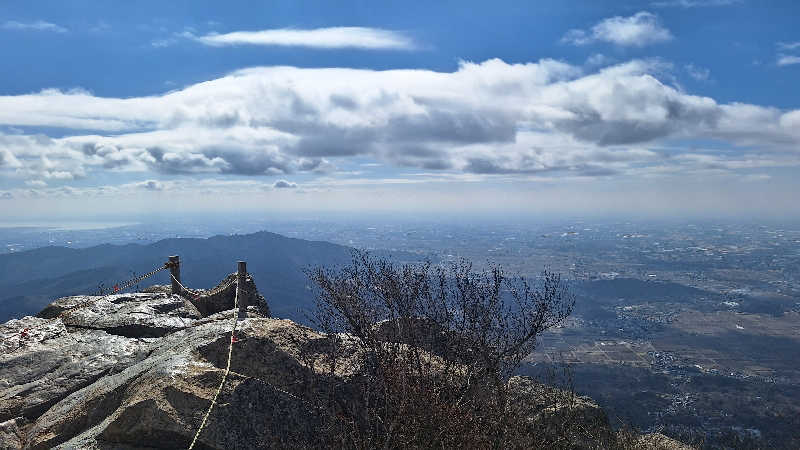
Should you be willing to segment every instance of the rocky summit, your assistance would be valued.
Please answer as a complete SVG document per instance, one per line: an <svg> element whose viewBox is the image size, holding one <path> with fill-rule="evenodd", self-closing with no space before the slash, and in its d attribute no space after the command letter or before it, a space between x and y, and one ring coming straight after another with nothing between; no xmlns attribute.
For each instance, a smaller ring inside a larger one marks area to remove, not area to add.
<svg viewBox="0 0 800 450"><path fill-rule="evenodd" d="M0 324L0 449L39 449L54 448L111 449L188 448L197 431L225 372L235 314L234 305L235 289L223 282L216 290L173 296L166 287L154 287L142 293L68 297L57 300L34 317L30 316ZM331 381L320 360L325 335L289 320L269 317L269 308L249 277L240 294L248 306L246 317L238 319L230 373L195 447L201 449L302 447L311 442L320 418L314 407L307 402L308 386L297 381L316 377L317 386L335 381L343 385L358 379L359 365L344 362ZM517 406L530 412L531 423L545 427L554 416L564 415L603 428L599 433L612 433L604 412L588 397L575 397L574 401L545 405L536 404L543 389L552 389L521 376L509 380L518 394ZM647 435L636 438L636 448L685 448L682 444L660 435ZM585 447L590 443L576 441L573 447Z"/></svg>

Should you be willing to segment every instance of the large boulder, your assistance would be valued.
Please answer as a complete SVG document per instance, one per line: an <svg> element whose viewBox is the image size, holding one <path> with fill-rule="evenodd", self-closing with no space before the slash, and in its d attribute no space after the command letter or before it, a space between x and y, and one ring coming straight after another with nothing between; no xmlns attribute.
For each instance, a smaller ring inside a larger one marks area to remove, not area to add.
<svg viewBox="0 0 800 450"><path fill-rule="evenodd" d="M226 365L232 324L232 311L210 317L202 323L160 339L149 357L117 374L106 377L64 399L39 418L27 434L26 448L41 449L62 445L66 448L122 448L147 442L151 448L175 448L188 446L197 430L222 378ZM324 335L290 321L257 317L254 309L249 318L239 321L230 373L220 395L220 401L213 410L207 426L200 435L198 448L263 448L304 446L310 443L319 420L316 408L302 400L313 387L305 382L324 369L315 363L321 355L307 354Z"/></svg>
<svg viewBox="0 0 800 450"><path fill-rule="evenodd" d="M0 340L2 344L0 356L0 421L22 416L30 420L37 418L50 407L71 393L91 384L104 376L121 370L145 358L151 349L149 340L129 338L110 334L102 330L67 328L60 318L50 320L30 317L12 320L0 326Z"/></svg>
<svg viewBox="0 0 800 450"><path fill-rule="evenodd" d="M139 293L112 295L99 297L89 296L70 297L56 301L40 313L40 317L58 317L68 327L84 329L99 329L111 334L129 337L159 337L187 327L195 320L202 317L198 310L181 296L161 293L149 294Z"/></svg>

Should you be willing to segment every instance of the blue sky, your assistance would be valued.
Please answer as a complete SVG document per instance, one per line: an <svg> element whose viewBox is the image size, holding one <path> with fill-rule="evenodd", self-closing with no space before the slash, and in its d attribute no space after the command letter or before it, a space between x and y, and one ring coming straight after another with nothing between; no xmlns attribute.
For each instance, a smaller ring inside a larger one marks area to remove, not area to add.
<svg viewBox="0 0 800 450"><path fill-rule="evenodd" d="M120 214L129 209L200 212L212 209L268 211L459 211L467 208L489 212L607 212L682 215L798 216L794 193L800 190L795 174L800 163L800 35L796 22L800 9L796 2L756 2L752 0L662 0L658 1L420 2L3 2L0 7L0 206L9 218Z"/></svg>

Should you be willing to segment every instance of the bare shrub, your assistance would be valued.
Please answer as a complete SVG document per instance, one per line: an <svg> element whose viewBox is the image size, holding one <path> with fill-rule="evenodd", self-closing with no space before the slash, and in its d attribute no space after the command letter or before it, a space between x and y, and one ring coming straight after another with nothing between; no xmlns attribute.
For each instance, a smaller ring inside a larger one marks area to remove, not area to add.
<svg viewBox="0 0 800 450"><path fill-rule="evenodd" d="M327 395L317 396L317 402L326 412L325 431L321 436L326 445L354 448L486 448L531 447L538 437L512 403L515 397L508 381L523 359L535 349L537 335L563 322L573 308L574 298L559 275L545 270L532 284L520 277L508 277L498 265L481 272L474 272L470 263L465 261L445 266L430 264L396 266L362 252L355 252L351 264L338 270L318 267L307 273L318 289L316 314L311 318L318 329L328 334L327 348L331 374L336 370L338 362L356 357L360 375L345 386L331 386Z"/></svg>

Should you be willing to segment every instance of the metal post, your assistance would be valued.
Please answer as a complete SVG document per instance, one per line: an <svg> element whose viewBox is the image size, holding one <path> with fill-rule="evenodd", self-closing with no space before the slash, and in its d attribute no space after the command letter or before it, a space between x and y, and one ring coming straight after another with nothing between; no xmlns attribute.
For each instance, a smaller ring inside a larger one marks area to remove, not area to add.
<svg viewBox="0 0 800 450"><path fill-rule="evenodd" d="M247 302L245 297L242 293L242 289L246 281L247 272L246 265L246 261L238 261L237 282L237 291L239 296L238 301L238 318L243 319L247 317Z"/></svg>
<svg viewBox="0 0 800 450"><path fill-rule="evenodd" d="M179 256L175 255L173 256L169 256L170 271L174 279L171 276L171 294L180 294L181 292L180 285L177 283L181 281L180 274L180 265Z"/></svg>

